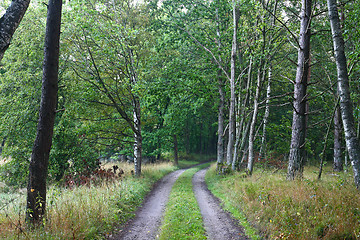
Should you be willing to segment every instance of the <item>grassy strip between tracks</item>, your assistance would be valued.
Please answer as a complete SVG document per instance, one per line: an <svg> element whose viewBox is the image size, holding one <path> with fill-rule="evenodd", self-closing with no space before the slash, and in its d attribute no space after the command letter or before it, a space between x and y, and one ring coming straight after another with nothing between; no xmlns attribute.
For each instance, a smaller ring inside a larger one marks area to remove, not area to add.
<svg viewBox="0 0 360 240"><path fill-rule="evenodd" d="M166 209L164 219L163 225L161 226L159 240L166 239L166 240L173 239L206 239L206 232L203 225L203 222L199 207L193 191L192 178L195 173L201 169L209 166L209 163L189 169L182 174L175 183L172 189Z"/></svg>

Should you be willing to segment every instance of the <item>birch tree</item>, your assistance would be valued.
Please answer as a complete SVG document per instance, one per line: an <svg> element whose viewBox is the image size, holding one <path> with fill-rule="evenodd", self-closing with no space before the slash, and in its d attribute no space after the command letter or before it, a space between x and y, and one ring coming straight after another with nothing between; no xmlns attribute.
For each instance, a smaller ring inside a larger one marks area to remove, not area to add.
<svg viewBox="0 0 360 240"><path fill-rule="evenodd" d="M349 80L348 75L347 62L345 54L344 42L341 29L341 25L338 12L337 0L327 0L329 19L330 20L335 59L337 68L337 80L338 92L340 100L340 106L341 116L345 134L346 145L350 160L353 168L355 185L359 188L360 186L360 147L359 140L357 137L354 118L353 113L352 102L350 97Z"/></svg>
<svg viewBox="0 0 360 240"><path fill-rule="evenodd" d="M289 157L287 180L293 180L298 177L302 177L303 166L304 162L304 153L306 129L306 112L307 92L307 88L309 80L310 56L310 39L311 35L310 28L311 22L312 0L302 0L301 18L300 27L300 35L298 43L299 45L296 77L294 85L293 117L292 126L292 133Z"/></svg>
<svg viewBox="0 0 360 240"><path fill-rule="evenodd" d="M235 100L236 96L235 91L235 78L237 50L237 32L239 17L239 9L238 11L236 0L232 0L233 10L232 9L233 15L233 37L232 41L231 62L230 87L230 95L229 118L229 130L227 150L227 165L232 164L234 151L235 137L236 125L235 104Z"/></svg>

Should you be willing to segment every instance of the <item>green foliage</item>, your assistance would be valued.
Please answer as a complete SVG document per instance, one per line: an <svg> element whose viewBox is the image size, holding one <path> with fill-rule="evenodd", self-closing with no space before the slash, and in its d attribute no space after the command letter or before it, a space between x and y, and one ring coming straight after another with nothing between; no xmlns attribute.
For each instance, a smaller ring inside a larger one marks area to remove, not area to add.
<svg viewBox="0 0 360 240"><path fill-rule="evenodd" d="M85 171L90 172L96 168L98 168L98 155L93 147L88 142L85 137L86 133L82 133L74 126L74 122L72 122L66 119L58 123L55 129L52 148L50 157L49 170L49 175L50 179L55 179L56 181L60 181L66 172L72 175L81 174L85 172Z"/></svg>
<svg viewBox="0 0 360 240"><path fill-rule="evenodd" d="M34 141L40 100L43 48L44 31L45 27L42 17L46 10L45 6L36 8L31 6L29 12L25 15L24 20L25 24L21 24L15 34L11 45L4 56L0 66L0 137L4 144L2 147L2 156L8 156L9 162L0 168L0 179L11 185L25 186L28 175L28 167L32 146Z"/></svg>

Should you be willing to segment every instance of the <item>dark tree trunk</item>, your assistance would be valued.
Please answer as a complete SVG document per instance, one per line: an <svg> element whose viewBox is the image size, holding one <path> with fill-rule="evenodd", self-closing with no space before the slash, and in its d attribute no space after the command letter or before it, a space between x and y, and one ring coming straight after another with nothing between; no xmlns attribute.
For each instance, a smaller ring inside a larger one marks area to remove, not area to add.
<svg viewBox="0 0 360 240"><path fill-rule="evenodd" d="M30 1L31 0L13 0L3 16L0 19L0 62L1 62L5 52L9 46L13 35L21 21L29 5Z"/></svg>
<svg viewBox="0 0 360 240"><path fill-rule="evenodd" d="M310 34L311 12L312 0L302 0L301 21L300 30L299 45L297 69L294 90L293 112L292 133L289 157L287 180L293 180L297 177L302 177L303 163L305 156L304 151L306 128L306 94L309 77L310 53L310 40L311 32Z"/></svg>
<svg viewBox="0 0 360 240"><path fill-rule="evenodd" d="M61 16L62 0L49 0L47 18L46 32L44 52L43 77L42 82L42 93L39 114L39 120L37 129L37 133L32 152L29 170L29 177L27 189L27 209L26 214L27 222L33 226L41 224L46 208L46 183L49 155L51 147L56 109L57 102L58 80L59 47Z"/></svg>
<svg viewBox="0 0 360 240"><path fill-rule="evenodd" d="M178 164L178 145L177 136L175 133L173 136L173 142L174 158L174 162L177 167Z"/></svg>
<svg viewBox="0 0 360 240"><path fill-rule="evenodd" d="M8 136L5 136L2 141L1 143L0 150L0 157L2 153L4 148L7 137Z"/></svg>
<svg viewBox="0 0 360 240"><path fill-rule="evenodd" d="M341 138L342 132L341 119L341 115L339 107L337 107L334 117L334 158L333 169L338 172L343 170L343 166L341 156L342 158L341 149Z"/></svg>
<svg viewBox="0 0 360 240"><path fill-rule="evenodd" d="M356 134L355 121L354 121L352 104L350 96L349 82L347 68L347 61L345 56L344 47L344 42L341 30L341 27L336 0L327 0L328 5L329 17L331 25L332 35L333 40L334 52L337 67L338 87L338 91L340 99L340 108L343 126L344 127L345 137L346 144L350 160L353 167L354 176L354 180L358 189L360 186L360 146L359 141Z"/></svg>

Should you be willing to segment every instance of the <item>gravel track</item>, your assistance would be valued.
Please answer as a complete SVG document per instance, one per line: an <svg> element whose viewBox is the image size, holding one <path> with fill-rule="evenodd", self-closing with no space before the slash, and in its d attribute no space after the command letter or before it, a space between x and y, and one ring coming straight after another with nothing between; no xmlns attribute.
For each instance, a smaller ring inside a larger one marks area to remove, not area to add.
<svg viewBox="0 0 360 240"><path fill-rule="evenodd" d="M138 210L134 219L128 222L124 228L118 232L108 237L108 239L137 240L151 240L156 239L168 199L173 185L177 179L186 169L183 169L170 173L157 183L155 187L146 198L142 207ZM218 199L214 197L207 187L204 177L207 169L202 169L195 174L192 180L193 184L193 189L200 208L208 238L212 240L225 240L238 239L245 240L249 239L233 218L228 213L223 211L221 207Z"/></svg>
<svg viewBox="0 0 360 240"><path fill-rule="evenodd" d="M244 232L232 217L220 207L219 200L213 196L211 192L209 191L205 182L205 174L208 169L202 169L195 174L193 178L193 189L200 208L204 223L205 228L207 232L208 238L212 240L223 240L238 239L245 240L249 239Z"/></svg>
<svg viewBox="0 0 360 240"><path fill-rule="evenodd" d="M173 185L177 179L185 170L181 169L183 170L178 170L167 175L161 180L150 193L145 200L143 206L138 210L135 218L127 224L127 225L120 233L109 238L110 239L138 240L156 239L158 229L159 229L164 211Z"/></svg>

